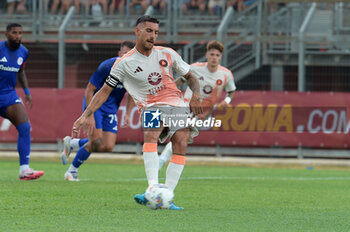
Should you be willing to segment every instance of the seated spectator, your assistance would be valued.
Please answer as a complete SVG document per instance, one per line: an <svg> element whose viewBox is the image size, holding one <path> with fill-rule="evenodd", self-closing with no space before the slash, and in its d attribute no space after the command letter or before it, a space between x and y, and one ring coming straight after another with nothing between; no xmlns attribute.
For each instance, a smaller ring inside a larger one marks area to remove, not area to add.
<svg viewBox="0 0 350 232"><path fill-rule="evenodd" d="M124 6L126 6L127 2L126 0L111 0L109 7L109 15L113 15L116 8L118 9L118 14L122 16L123 14L124 16Z"/></svg>
<svg viewBox="0 0 350 232"><path fill-rule="evenodd" d="M243 0L243 3L245 7L248 7L256 2L256 0Z"/></svg>
<svg viewBox="0 0 350 232"><path fill-rule="evenodd" d="M206 1L204 0L184 0L182 5L182 9L184 14L188 15L191 13L188 11L193 10L198 10L199 8L200 13L203 14L206 8Z"/></svg>
<svg viewBox="0 0 350 232"><path fill-rule="evenodd" d="M75 0L75 4L77 11L77 15L81 14L80 13L80 5L84 3L86 10L87 8L87 13L92 15L92 19L96 22L100 22L99 26L102 27L110 27L114 26L112 20L110 20L104 19L108 12L111 15L115 14L114 13L115 5L115 1L111 1L109 7L108 4L108 0L89 0L88 2L84 1L80 2L82 0ZM90 22L85 22L84 24L83 22L83 27L87 27L90 26Z"/></svg>
<svg viewBox="0 0 350 232"><path fill-rule="evenodd" d="M26 4L26 0L7 0L7 13L10 15L15 14L13 13L20 14L25 14L27 11Z"/></svg>
<svg viewBox="0 0 350 232"><path fill-rule="evenodd" d="M167 7L168 1L166 0L151 0L151 3L154 9L160 10L163 11L167 9Z"/></svg>
<svg viewBox="0 0 350 232"><path fill-rule="evenodd" d="M239 12L243 11L245 8L255 3L257 1L255 0L229 0L227 3L227 9L229 6L233 6L235 10L237 10Z"/></svg>
<svg viewBox="0 0 350 232"><path fill-rule="evenodd" d="M68 11L71 5L71 1L69 0L54 0L52 1L51 10L50 8L51 15L54 15L58 13L60 14L65 13ZM59 5L61 6L59 12L57 12L57 11Z"/></svg>
<svg viewBox="0 0 350 232"><path fill-rule="evenodd" d="M131 0L130 3L129 7L130 9L130 13L133 14L135 13L135 6L137 7L141 7L142 12L140 13L142 14L147 10L149 3L149 1L147 0Z"/></svg>
<svg viewBox="0 0 350 232"><path fill-rule="evenodd" d="M109 14L111 17L114 13L115 9L118 9L118 13L121 18L123 18L124 14L124 9L126 5L127 7L127 0L111 0L110 3L109 10ZM119 27L123 27L125 26L123 22L119 22ZM113 25L112 21L111 20L110 23L112 27Z"/></svg>
<svg viewBox="0 0 350 232"><path fill-rule="evenodd" d="M270 13L276 12L281 8L282 8L287 4L283 3L270 3L269 1L268 5Z"/></svg>
<svg viewBox="0 0 350 232"><path fill-rule="evenodd" d="M224 1L222 0L209 0L208 5L208 7L210 15L219 14L222 10L224 6Z"/></svg>
<svg viewBox="0 0 350 232"><path fill-rule="evenodd" d="M227 7L228 9L231 5L234 9L234 10L240 12L244 10L244 7L243 0L230 0L228 1L227 2Z"/></svg>

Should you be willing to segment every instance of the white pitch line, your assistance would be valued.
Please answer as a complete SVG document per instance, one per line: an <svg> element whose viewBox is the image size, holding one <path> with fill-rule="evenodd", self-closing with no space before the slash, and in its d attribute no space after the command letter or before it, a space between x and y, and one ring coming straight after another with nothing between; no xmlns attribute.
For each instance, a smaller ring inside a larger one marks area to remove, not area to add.
<svg viewBox="0 0 350 232"><path fill-rule="evenodd" d="M182 181L191 180L236 180L257 181L331 181L346 180L350 180L350 176L328 177L257 177L259 176L253 177L246 177L233 176L229 177L182 177L181 179ZM112 179L108 178L110 179L104 179L101 181L106 182L134 182L145 181L146 183L147 179L145 178L124 178ZM91 179L86 179L82 178L79 182L97 181L97 182L101 180ZM58 178L60 179L52 179L50 180L58 181L63 180L63 178ZM164 181L166 179L164 178L159 178L160 181Z"/></svg>
<svg viewBox="0 0 350 232"><path fill-rule="evenodd" d="M320 181L327 180L350 180L350 176L346 177L185 177L180 179L185 180L281 180L300 181L307 181L322 180Z"/></svg>

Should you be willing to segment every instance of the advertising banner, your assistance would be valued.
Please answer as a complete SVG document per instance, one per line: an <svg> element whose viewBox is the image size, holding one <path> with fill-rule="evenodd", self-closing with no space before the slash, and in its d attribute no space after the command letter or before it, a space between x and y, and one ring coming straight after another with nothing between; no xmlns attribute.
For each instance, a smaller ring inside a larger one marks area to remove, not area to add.
<svg viewBox="0 0 350 232"><path fill-rule="evenodd" d="M223 108L219 106L212 113L212 120L221 120L221 127L202 127L199 136L195 138L194 145L210 145L264 147L276 146L287 147L295 147L300 146L318 148L347 148L350 144L349 132L350 128L348 113L350 105L350 93L316 92L307 92L303 93L293 92L238 91L237 91L234 99L229 107ZM32 128L32 142L55 142L67 135L71 134L72 123L82 114L82 101L85 89L53 89L33 88L31 92L33 99L33 108L27 111ZM143 142L142 125L137 107L132 109L130 126L126 128L122 127L126 108L124 99L118 111L118 122L119 126L118 137L118 142ZM0 118L0 140L4 142L15 142L17 138L16 128L7 120ZM18 94L23 99L23 90L17 89Z"/></svg>

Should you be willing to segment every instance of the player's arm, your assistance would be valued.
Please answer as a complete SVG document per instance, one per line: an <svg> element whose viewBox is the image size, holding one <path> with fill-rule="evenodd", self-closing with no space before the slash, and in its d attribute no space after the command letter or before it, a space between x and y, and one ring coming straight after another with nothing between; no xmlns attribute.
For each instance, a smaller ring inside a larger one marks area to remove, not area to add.
<svg viewBox="0 0 350 232"><path fill-rule="evenodd" d="M89 122L88 120L95 111L101 107L103 103L107 100L112 91L115 88L107 84L107 80L106 82L102 87L93 97L91 101L81 116L74 122L72 130L72 137L77 138L75 137L79 137L80 133L80 131L83 125L86 125L89 133L94 129L94 125L86 124ZM89 121L91 122L92 121L93 123L93 120Z"/></svg>
<svg viewBox="0 0 350 232"><path fill-rule="evenodd" d="M200 88L198 79L189 71L186 75L182 76L186 79L188 85L192 91L193 92L192 97L190 101L190 108L194 115L202 114L203 112L202 108L200 104L201 103Z"/></svg>
<svg viewBox="0 0 350 232"><path fill-rule="evenodd" d="M234 98L235 94L235 91L230 91L232 92L227 92L226 98L218 104L221 106L226 107L231 103L231 102Z"/></svg>
<svg viewBox="0 0 350 232"><path fill-rule="evenodd" d="M97 87L95 86L90 82L89 82L85 90L85 97L86 105L90 105L89 104L91 101L93 97L95 90L96 92Z"/></svg>
<svg viewBox="0 0 350 232"><path fill-rule="evenodd" d="M29 104L29 107L31 110L32 106L32 98L30 94L29 88L28 87L28 83L26 75L24 68L21 68L18 73L17 75L18 79L19 82L24 91L25 95L25 103Z"/></svg>
<svg viewBox="0 0 350 232"><path fill-rule="evenodd" d="M178 77L175 81L176 86L180 89L181 89L181 88L186 81L186 79L182 77Z"/></svg>
<svg viewBox="0 0 350 232"><path fill-rule="evenodd" d="M122 125L126 127L129 126L130 122L130 118L131 112L132 109L135 105L134 101L131 95L129 94L128 94L126 110L126 113L124 117L124 125Z"/></svg>
<svg viewBox="0 0 350 232"><path fill-rule="evenodd" d="M221 106L226 107L230 104L233 99L235 94L236 86L234 80L233 74L230 71L228 75L228 80L225 86L225 90L227 94L225 99L218 104Z"/></svg>

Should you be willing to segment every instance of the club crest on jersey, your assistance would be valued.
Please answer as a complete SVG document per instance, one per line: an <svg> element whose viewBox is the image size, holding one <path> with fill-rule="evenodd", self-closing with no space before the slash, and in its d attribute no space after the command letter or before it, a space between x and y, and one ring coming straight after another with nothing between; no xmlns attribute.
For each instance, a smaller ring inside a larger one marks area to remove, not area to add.
<svg viewBox="0 0 350 232"><path fill-rule="evenodd" d="M20 56L17 60L17 64L20 65L22 65L23 61L23 58L21 57Z"/></svg>
<svg viewBox="0 0 350 232"><path fill-rule="evenodd" d="M159 61L159 64L163 67L167 67L168 66L168 62L164 59L163 59Z"/></svg>
<svg viewBox="0 0 350 232"><path fill-rule="evenodd" d="M223 81L220 79L219 78L216 82L217 85L222 85Z"/></svg>
<svg viewBox="0 0 350 232"><path fill-rule="evenodd" d="M206 84L203 88L203 92L206 94L210 94L212 92L213 88L211 86L207 85Z"/></svg>
<svg viewBox="0 0 350 232"><path fill-rule="evenodd" d="M204 77L202 75L199 79L199 80L204 81Z"/></svg>
<svg viewBox="0 0 350 232"><path fill-rule="evenodd" d="M154 72L150 74L149 73L148 80L149 84L153 85L157 85L161 82L162 78L161 74L157 73L159 72Z"/></svg>

